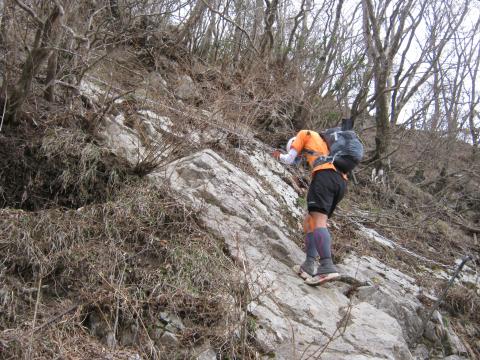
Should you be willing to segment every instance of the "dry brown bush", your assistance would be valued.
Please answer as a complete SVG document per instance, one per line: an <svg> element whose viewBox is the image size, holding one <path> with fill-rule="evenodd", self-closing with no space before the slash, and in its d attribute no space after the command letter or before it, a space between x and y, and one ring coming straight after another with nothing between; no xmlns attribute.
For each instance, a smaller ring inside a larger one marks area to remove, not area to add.
<svg viewBox="0 0 480 360"><path fill-rule="evenodd" d="M480 297L476 289L469 288L462 285L456 285L451 288L447 293L443 306L454 316L458 316L466 318L480 325Z"/></svg>
<svg viewBox="0 0 480 360"><path fill-rule="evenodd" d="M3 184L0 188L1 206L34 210L49 207L62 206L76 208L89 203L105 201L116 186L124 179L128 172L128 167L105 149L98 145L94 138L77 127L68 127L50 126L31 129L26 126L7 130L4 136L0 137L0 178Z"/></svg>
<svg viewBox="0 0 480 360"><path fill-rule="evenodd" d="M96 342L110 343L113 335L117 341L118 355L127 348L149 358L171 358L182 350L171 348L153 347L156 331L164 326L158 314L163 310L181 317L186 329L177 333L186 357L193 347L208 341L220 351L234 353L239 340L234 336L236 320L230 306L234 305L236 280L231 277L233 265L223 251L223 244L201 227L195 214L164 188L146 184L136 184L123 189L114 200L103 204L88 205L76 211L46 210L30 213L19 210L1 209L0 234L0 247L4 256L0 268L1 284L0 346L6 359L18 358L33 354L39 359L49 359L54 353L70 358L91 358L92 354L101 358L100 354L106 346L92 345Z"/></svg>

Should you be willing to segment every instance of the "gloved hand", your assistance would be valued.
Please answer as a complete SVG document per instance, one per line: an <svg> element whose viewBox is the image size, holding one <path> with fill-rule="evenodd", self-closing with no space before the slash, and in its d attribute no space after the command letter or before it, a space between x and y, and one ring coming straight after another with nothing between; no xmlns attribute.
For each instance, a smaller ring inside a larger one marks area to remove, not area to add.
<svg viewBox="0 0 480 360"><path fill-rule="evenodd" d="M278 160L281 154L282 153L278 150L274 150L272 154L273 157L277 160Z"/></svg>

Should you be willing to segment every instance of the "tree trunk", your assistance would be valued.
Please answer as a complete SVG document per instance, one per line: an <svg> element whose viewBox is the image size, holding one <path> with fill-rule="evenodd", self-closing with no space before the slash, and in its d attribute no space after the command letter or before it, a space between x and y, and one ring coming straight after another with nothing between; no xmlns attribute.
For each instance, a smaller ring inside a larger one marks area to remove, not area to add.
<svg viewBox="0 0 480 360"><path fill-rule="evenodd" d="M294 20L294 25L290 33L289 38L287 44L284 49L281 61L282 64L286 64L287 58L289 54L293 48L293 44L296 34L298 28L303 21L306 17L305 12L305 0L302 0L299 11L295 17ZM302 36L303 36L306 30L305 27L304 27L302 32L299 37L299 42L303 42Z"/></svg>
<svg viewBox="0 0 480 360"><path fill-rule="evenodd" d="M309 31L308 18L307 14L311 11L310 10L312 7L312 0L305 0L305 10L304 8L305 13L303 17L302 18L300 33L297 40L295 52L297 57L303 57L303 54L305 50L305 46ZM302 6L303 4L303 0L302 1Z"/></svg>
<svg viewBox="0 0 480 360"><path fill-rule="evenodd" d="M206 31L201 42L200 47L199 56L204 59L207 60L210 50L215 29L216 21L216 14L212 11L210 11L210 15L211 17ZM212 7L216 7L215 1L213 1Z"/></svg>
<svg viewBox="0 0 480 360"><path fill-rule="evenodd" d="M118 0L109 0L109 5L111 13L113 17L114 18L118 20L120 19L120 13L118 5Z"/></svg>
<svg viewBox="0 0 480 360"><path fill-rule="evenodd" d="M389 115L389 97L387 92L388 72L385 70L388 68L379 62L374 66L375 98L375 108L376 134L375 138L376 148L376 153L374 159L376 161L376 166L377 170L382 169L386 169L386 164L388 160L386 156L389 150L391 137Z"/></svg>
<svg viewBox="0 0 480 360"><path fill-rule="evenodd" d="M5 0L3 6L3 12L1 20L0 31L0 46L2 50L6 48L6 45L8 37L8 31L10 24L10 19L12 18L11 13L13 10L12 6L10 6L10 2L9 0Z"/></svg>
<svg viewBox="0 0 480 360"><path fill-rule="evenodd" d="M1 19L0 32L0 50L4 55L1 61L0 71L2 75L2 83L0 92L0 96L5 96L5 92L7 88L8 81L10 72L10 67L7 59L16 59L16 54L12 53L8 53L14 49L10 49L9 42L9 31L11 19L14 18L14 6L11 2L11 0L5 0L3 6L3 14Z"/></svg>
<svg viewBox="0 0 480 360"><path fill-rule="evenodd" d="M475 116L480 120L480 113L476 108L480 102L480 95L477 94L476 82L478 78L480 63L480 45L478 48L473 67L473 71L474 72L470 71L472 85L470 101L470 106L468 118L469 124L469 128L472 139L472 163L475 163L478 158L479 136L479 130L476 129L475 122Z"/></svg>
<svg viewBox="0 0 480 360"><path fill-rule="evenodd" d="M241 31L238 27L235 27L234 35L233 40L233 66L236 68L238 65L240 59L240 55L242 38L243 33ZM242 17L243 9L243 4L242 0L235 0L234 5L235 3L235 21L238 25L243 26L243 15Z"/></svg>
<svg viewBox="0 0 480 360"><path fill-rule="evenodd" d="M252 32L252 36L251 37L254 43L255 47L259 48L261 38L260 34L261 32L263 15L264 13L263 0L255 0L255 5L254 20Z"/></svg>
<svg viewBox="0 0 480 360"><path fill-rule="evenodd" d="M18 82L6 92L9 94L6 107L5 117L8 122L15 123L17 113L30 93L32 81L34 77L38 72L40 68L48 57L51 51L49 46L54 38L57 34L54 28L60 20L63 15L63 9L55 6L47 19L37 31L35 38L33 49L29 52L26 60L22 67L22 73Z"/></svg>
<svg viewBox="0 0 480 360"><path fill-rule="evenodd" d="M274 45L274 37L272 29L276 18L278 6L278 0L265 0L267 7L265 11L264 18L264 24L265 22L264 30L264 34L263 34L260 46L260 53L264 58L270 56L270 52Z"/></svg>
<svg viewBox="0 0 480 360"><path fill-rule="evenodd" d="M54 102L55 92L55 84L57 71L58 52L55 50L51 52L51 53L48 59L47 68L46 82L47 86L45 92L45 99L50 102Z"/></svg>
<svg viewBox="0 0 480 360"><path fill-rule="evenodd" d="M202 19L207 6L204 1L209 1L207 0L197 0L197 1L189 17L185 23L181 28L179 32L176 37L179 43L187 41L189 36L193 33L194 28Z"/></svg>

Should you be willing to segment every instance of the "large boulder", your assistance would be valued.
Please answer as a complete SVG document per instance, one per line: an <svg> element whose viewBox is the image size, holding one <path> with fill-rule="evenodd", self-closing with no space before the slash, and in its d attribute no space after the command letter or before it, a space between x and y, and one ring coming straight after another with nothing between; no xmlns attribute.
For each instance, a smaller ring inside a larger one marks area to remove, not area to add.
<svg viewBox="0 0 480 360"><path fill-rule="evenodd" d="M385 311L359 298L349 298L344 295L344 286L340 283L325 287L313 288L308 286L292 272L291 266L302 261L304 256L303 252L289 237L290 228L286 223L282 214L293 205L285 196L274 196L254 177L236 167L211 150L204 150L170 164L164 172L150 174L153 181L168 181L171 187L200 210L205 225L224 239L229 251L239 264L241 273L249 283L252 299L248 307L249 312L256 320L256 340L265 352L274 352L277 359L290 359L305 356L317 356L322 353L322 359L412 359L400 323Z"/></svg>
<svg viewBox="0 0 480 360"><path fill-rule="evenodd" d="M135 90L134 95L141 101L152 98L155 98L159 96L169 96L168 85L166 81L159 72L153 72L149 73L144 80Z"/></svg>

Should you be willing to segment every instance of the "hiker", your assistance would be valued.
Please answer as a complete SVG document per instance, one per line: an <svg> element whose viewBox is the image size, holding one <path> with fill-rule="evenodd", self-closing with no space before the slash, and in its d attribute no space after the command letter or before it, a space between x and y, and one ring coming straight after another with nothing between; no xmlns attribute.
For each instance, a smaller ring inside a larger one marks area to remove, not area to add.
<svg viewBox="0 0 480 360"><path fill-rule="evenodd" d="M310 130L300 130L296 136L287 142L287 154L281 154L279 150L275 150L272 154L274 158L287 165L293 164L298 157L305 156L312 171L312 177L307 196L308 212L304 220L306 259L303 264L294 266L294 270L310 285L319 285L325 282L336 279L340 276L332 260L331 253L332 238L327 226L327 221L332 215L337 205L344 196L346 189L346 175L338 170L331 162L318 161L329 155L329 149L327 143L318 132ZM320 256L320 265L316 268L316 257Z"/></svg>

